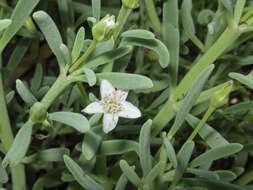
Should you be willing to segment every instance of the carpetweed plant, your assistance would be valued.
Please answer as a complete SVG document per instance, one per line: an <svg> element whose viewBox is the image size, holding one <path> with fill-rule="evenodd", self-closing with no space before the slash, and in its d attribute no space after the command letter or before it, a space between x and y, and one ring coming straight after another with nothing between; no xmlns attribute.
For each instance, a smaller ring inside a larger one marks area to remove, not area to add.
<svg viewBox="0 0 253 190"><path fill-rule="evenodd" d="M16 0L0 0L0 186L0 190L55 190L59 189L74 190L199 190L253 190L253 103L252 99L253 79L253 42L253 0L210 0L204 1L178 0Z"/></svg>

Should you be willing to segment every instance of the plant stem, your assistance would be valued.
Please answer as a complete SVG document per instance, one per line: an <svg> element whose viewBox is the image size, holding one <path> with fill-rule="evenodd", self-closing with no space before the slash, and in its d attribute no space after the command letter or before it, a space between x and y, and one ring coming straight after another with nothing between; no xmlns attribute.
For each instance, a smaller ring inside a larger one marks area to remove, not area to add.
<svg viewBox="0 0 253 190"><path fill-rule="evenodd" d="M117 20L116 27L114 31L114 39L116 42L118 38L120 33L122 30L128 18L132 11L132 9L126 8L126 7L122 5L122 6L119 13Z"/></svg>
<svg viewBox="0 0 253 190"><path fill-rule="evenodd" d="M153 120L153 126L152 137L154 137L160 133L160 132L166 125L175 115L176 112L175 111L173 108L173 103L169 100L168 100L157 115L155 117Z"/></svg>
<svg viewBox="0 0 253 190"><path fill-rule="evenodd" d="M13 135L7 109L5 98L4 88L3 87L2 75L0 72L0 110L1 108L0 117L0 135L1 141L3 145L6 152L9 150L13 142ZM18 165L10 168L11 170L12 179L13 187L12 189L15 190L25 190L26 188L25 175L24 166L21 164ZM0 61L0 67L1 69L2 62L1 58Z"/></svg>
<svg viewBox="0 0 253 190"><path fill-rule="evenodd" d="M191 85L192 82L200 72L215 61L234 41L238 38L240 34L236 29L229 27L228 27L219 38L213 45L198 61L193 67L186 75L180 83L176 89L175 93L171 95L170 99L167 101L163 107L155 117L153 121L154 125L153 132L153 136L156 136L167 124L170 120L174 117L175 113L173 110L171 102L176 102L173 104L177 104L178 99L182 98L182 96L188 89Z"/></svg>
<svg viewBox="0 0 253 190"><path fill-rule="evenodd" d="M248 184L253 181L253 170L250 171L246 173L242 176L235 182L237 185L244 186Z"/></svg>
<svg viewBox="0 0 253 190"><path fill-rule="evenodd" d="M205 124L208 119L214 111L216 109L212 106L209 106L209 107L201 121L199 122L197 126L188 138L187 141L187 142L192 141L193 141L193 140L196 136L198 133L202 128Z"/></svg>
<svg viewBox="0 0 253 190"><path fill-rule="evenodd" d="M97 41L95 40L93 40L88 48L82 56L73 64L69 70L70 74L71 73L80 67L86 60L95 48L97 44Z"/></svg>
<svg viewBox="0 0 253 190"><path fill-rule="evenodd" d="M44 97L41 102L45 107L47 110L50 106L61 93L61 92L65 90L71 82L67 77L61 74L57 79L53 85Z"/></svg>
<svg viewBox="0 0 253 190"><path fill-rule="evenodd" d="M145 0L146 7L148 15L153 26L153 28L159 35L161 32L161 23L157 14L157 12L154 4L154 0Z"/></svg>
<svg viewBox="0 0 253 190"><path fill-rule="evenodd" d="M173 96L173 100L177 100L181 98L184 93L185 95L185 93L191 85L192 82L200 72L215 61L232 43L238 38L240 34L236 29L229 27L223 32L223 33L213 46L204 54L187 74L180 83L176 90L175 94Z"/></svg>

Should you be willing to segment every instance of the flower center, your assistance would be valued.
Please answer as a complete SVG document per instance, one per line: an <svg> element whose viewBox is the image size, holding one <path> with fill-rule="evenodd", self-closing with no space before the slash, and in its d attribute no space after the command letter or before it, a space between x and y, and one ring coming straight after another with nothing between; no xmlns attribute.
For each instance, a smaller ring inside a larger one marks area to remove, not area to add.
<svg viewBox="0 0 253 190"><path fill-rule="evenodd" d="M115 99L111 97L106 97L103 102L104 104L104 108L106 112L111 113L116 113L120 111L121 111L121 106L120 102Z"/></svg>

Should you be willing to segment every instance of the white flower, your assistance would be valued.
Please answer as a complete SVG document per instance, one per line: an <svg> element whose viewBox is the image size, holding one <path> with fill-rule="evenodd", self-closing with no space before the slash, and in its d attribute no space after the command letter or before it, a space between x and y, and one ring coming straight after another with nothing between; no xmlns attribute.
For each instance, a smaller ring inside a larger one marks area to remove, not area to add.
<svg viewBox="0 0 253 190"><path fill-rule="evenodd" d="M139 109L129 102L126 101L127 96L128 92L122 90L116 89L106 80L102 80L100 88L101 100L99 101L94 102L90 104L84 109L82 111L89 114L100 113L104 113L103 122L103 130L105 133L109 133L111 131L115 128L118 121L119 117L127 118L131 118L132 119L137 118L141 116L141 113Z"/></svg>
<svg viewBox="0 0 253 190"><path fill-rule="evenodd" d="M106 20L105 21L106 26L111 28L115 26L115 20L113 18L109 18Z"/></svg>

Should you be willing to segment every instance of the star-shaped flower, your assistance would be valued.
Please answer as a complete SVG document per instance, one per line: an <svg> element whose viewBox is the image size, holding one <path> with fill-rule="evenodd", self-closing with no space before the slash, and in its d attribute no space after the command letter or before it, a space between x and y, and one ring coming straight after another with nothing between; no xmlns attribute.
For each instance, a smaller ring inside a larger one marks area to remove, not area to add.
<svg viewBox="0 0 253 190"><path fill-rule="evenodd" d="M100 113L104 113L103 122L103 130L105 133L109 133L111 131L116 127L119 117L135 119L133 118L138 118L142 115L141 114L140 110L135 106L129 102L126 101L127 96L129 92L118 89L115 89L112 85L111 83L106 80L102 80L100 88L101 100L99 101L94 102L90 104L84 109L82 111L89 114Z"/></svg>

